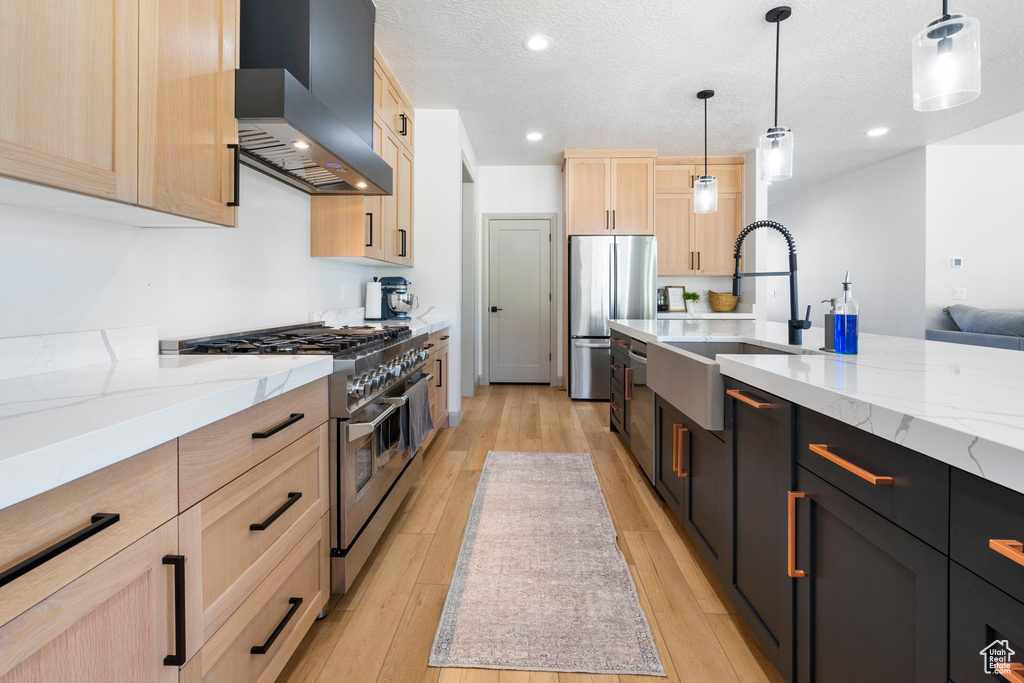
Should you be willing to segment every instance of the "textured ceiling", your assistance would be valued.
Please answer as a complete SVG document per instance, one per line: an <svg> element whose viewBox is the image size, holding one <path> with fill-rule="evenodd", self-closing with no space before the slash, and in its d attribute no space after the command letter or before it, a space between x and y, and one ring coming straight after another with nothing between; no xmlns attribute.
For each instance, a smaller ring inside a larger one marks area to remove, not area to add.
<svg viewBox="0 0 1024 683"><path fill-rule="evenodd" d="M653 148L663 155L702 153L702 105L694 96L699 89L712 88L718 93L710 102L710 154L739 154L754 147L757 138L771 124L774 30L762 17L776 2L747 0L377 0L377 43L417 108L458 108L482 165L558 163L563 150ZM794 130L796 146L794 179L772 186L772 199L1024 110L1024 0L964 0L954 3L982 21L982 96L968 105L941 112L914 112L911 102L911 38L942 11L940 0L795 0L792 17L783 23L780 123ZM528 52L523 39L536 32L551 36L554 45L543 53ZM891 128L889 136L868 139L864 132L879 125ZM523 136L534 129L546 135L540 143L528 143Z"/></svg>

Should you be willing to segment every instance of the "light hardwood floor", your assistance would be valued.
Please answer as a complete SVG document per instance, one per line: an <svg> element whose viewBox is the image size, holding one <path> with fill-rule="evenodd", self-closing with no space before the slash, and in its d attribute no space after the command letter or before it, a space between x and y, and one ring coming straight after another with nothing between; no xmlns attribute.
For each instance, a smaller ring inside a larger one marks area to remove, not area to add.
<svg viewBox="0 0 1024 683"><path fill-rule="evenodd" d="M332 598L333 610L313 627L279 678L279 683L367 683L651 683L662 679L651 677L429 668L427 663L484 460L489 450L590 453L618 533L619 545L629 565L671 683L778 682L782 681L722 594L709 570L666 506L653 491L635 461L608 427L608 403L571 402L564 391L553 387L496 385L482 388L475 397L463 400L463 421L457 428L443 429L425 453L422 474L349 594Z"/></svg>

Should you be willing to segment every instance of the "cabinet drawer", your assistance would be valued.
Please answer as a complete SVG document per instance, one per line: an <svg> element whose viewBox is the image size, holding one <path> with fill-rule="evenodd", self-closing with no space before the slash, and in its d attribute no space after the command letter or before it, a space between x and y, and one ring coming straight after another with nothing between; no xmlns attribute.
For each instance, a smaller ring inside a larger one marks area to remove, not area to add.
<svg viewBox="0 0 1024 683"><path fill-rule="evenodd" d="M450 328L447 327L429 334L426 342L431 353L436 353L444 347L449 346L450 336Z"/></svg>
<svg viewBox="0 0 1024 683"><path fill-rule="evenodd" d="M266 401L183 436L179 440L179 510L186 509L290 443L324 423L328 415L327 392L327 379L323 378Z"/></svg>
<svg viewBox="0 0 1024 683"><path fill-rule="evenodd" d="M625 365L622 357L613 354L611 358L610 370L611 382L611 387L616 390L621 394L624 393L625 381L625 372L628 365Z"/></svg>
<svg viewBox="0 0 1024 683"><path fill-rule="evenodd" d="M948 551L949 467L943 463L811 410L800 408L798 412L796 454L800 464L885 517L943 552Z"/></svg>
<svg viewBox="0 0 1024 683"><path fill-rule="evenodd" d="M950 680L956 683L988 683L1005 680L1001 677L985 674L985 660L981 654L989 645L1001 640L1006 640L1008 647L1016 653L1011 661L1024 662L1024 605L956 563L950 562L949 665Z"/></svg>
<svg viewBox="0 0 1024 683"><path fill-rule="evenodd" d="M268 683L274 681L300 643L315 618L329 598L329 520L326 514L299 542L189 662L182 669L181 680L191 683Z"/></svg>
<svg viewBox="0 0 1024 683"><path fill-rule="evenodd" d="M611 423L618 432L625 435L628 431L626 427L625 412L626 409L623 394L616 388L612 387L609 407L610 419Z"/></svg>
<svg viewBox="0 0 1024 683"><path fill-rule="evenodd" d="M1024 495L954 468L951 481L950 528L950 554L952 558L975 573L1024 602L1024 555L1014 543L1024 543Z"/></svg>
<svg viewBox="0 0 1024 683"><path fill-rule="evenodd" d="M173 517L177 511L177 441L172 441L0 511L0 569L7 577L0 589L0 625L7 622L115 554ZM55 546L68 548L40 563L21 564ZM88 529L92 534L73 545L66 543ZM19 565L28 569L24 573L11 571ZM116 521L111 517L99 518L100 514L117 515Z"/></svg>
<svg viewBox="0 0 1024 683"><path fill-rule="evenodd" d="M225 621L296 543L328 510L328 428L325 423L180 515L181 552L193 560L188 565L190 585L200 586L202 612L193 623L195 630L188 639L189 657L223 625Z"/></svg>

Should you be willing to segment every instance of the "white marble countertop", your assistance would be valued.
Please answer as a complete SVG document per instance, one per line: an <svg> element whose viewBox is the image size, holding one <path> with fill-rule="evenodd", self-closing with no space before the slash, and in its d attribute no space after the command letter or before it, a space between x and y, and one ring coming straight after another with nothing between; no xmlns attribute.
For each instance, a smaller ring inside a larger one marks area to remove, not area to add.
<svg viewBox="0 0 1024 683"><path fill-rule="evenodd" d="M612 329L669 348L672 341L741 341L797 352L793 355L718 355L722 373L768 392L1017 491L1024 492L1024 352L880 335L861 334L858 356L841 356L818 352L823 332L819 327L804 332L803 347L788 346L786 324L749 321L642 321L613 321Z"/></svg>
<svg viewBox="0 0 1024 683"><path fill-rule="evenodd" d="M290 390L331 374L334 362L330 356L150 356L0 380L0 509L71 481Z"/></svg>
<svg viewBox="0 0 1024 683"><path fill-rule="evenodd" d="M342 327L348 325L366 325L379 328L388 325L405 325L409 326L413 335L438 331L451 325L451 319L446 309L431 306L418 308L412 312L410 321L388 321L368 320L364 319L364 308L336 309L317 311L312 311L309 316L311 321L322 321L330 327Z"/></svg>

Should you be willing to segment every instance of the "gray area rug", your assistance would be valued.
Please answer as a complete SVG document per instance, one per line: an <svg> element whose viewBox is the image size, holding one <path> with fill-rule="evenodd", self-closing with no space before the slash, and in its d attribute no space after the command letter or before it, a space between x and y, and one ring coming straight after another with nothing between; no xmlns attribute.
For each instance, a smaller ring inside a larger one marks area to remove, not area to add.
<svg viewBox="0 0 1024 683"><path fill-rule="evenodd" d="M484 466L429 662L430 666L665 676L647 618L642 610L628 566L616 543L616 533L589 454L491 452Z"/></svg>

